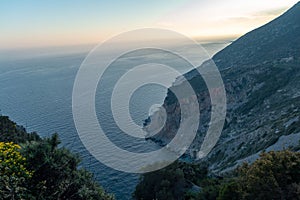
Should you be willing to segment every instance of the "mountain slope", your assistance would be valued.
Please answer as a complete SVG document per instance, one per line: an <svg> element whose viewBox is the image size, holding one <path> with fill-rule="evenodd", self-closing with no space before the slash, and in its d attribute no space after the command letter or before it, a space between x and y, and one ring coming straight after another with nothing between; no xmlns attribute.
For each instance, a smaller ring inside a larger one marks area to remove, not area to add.
<svg viewBox="0 0 300 200"><path fill-rule="evenodd" d="M215 147L205 159L209 162L211 171L219 172L235 166L243 160L273 145L277 149L290 147L297 151L300 142L290 142L289 139L300 140L300 119L300 3L297 4L281 16L262 27L248 33L215 55L213 59L220 70L225 85L227 97L227 113L226 122L220 139ZM210 113L211 107L209 94L201 77L194 70L185 75L196 92L200 107L200 125L195 139L185 156L192 158L200 148L210 120ZM167 121L161 132L151 139L164 144L168 143L174 136L179 127L181 117L178 101L169 90L163 106L167 112ZM151 121L158 121L161 113L157 112L151 117ZM183 100L188 104L193 97L187 97ZM150 123L145 129L149 130L156 124ZM276 145L277 141L285 140L284 145ZM180 84L171 89L180 89Z"/></svg>
<svg viewBox="0 0 300 200"><path fill-rule="evenodd" d="M246 65L250 64L252 65L261 63L265 61L271 61L283 58L294 57L299 57L300 53L300 42L299 38L300 32L300 2L299 2L285 13L281 16L267 24L257 29L250 32L243 36L226 48L215 55L213 59L218 67L221 69L228 67L237 67L240 65Z"/></svg>

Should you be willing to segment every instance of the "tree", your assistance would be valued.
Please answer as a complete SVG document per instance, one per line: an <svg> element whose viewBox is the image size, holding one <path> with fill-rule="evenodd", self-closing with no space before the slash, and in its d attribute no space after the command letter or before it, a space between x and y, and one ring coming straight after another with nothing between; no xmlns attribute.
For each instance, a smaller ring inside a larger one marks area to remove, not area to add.
<svg viewBox="0 0 300 200"><path fill-rule="evenodd" d="M167 167L154 172L147 173L142 176L140 183L136 187L134 194L134 198L139 199L148 200L156 199L163 200L176 199L178 200L187 198L187 196L193 196L186 190L191 188L197 181L207 176L207 165L190 164L178 161Z"/></svg>
<svg viewBox="0 0 300 200"><path fill-rule="evenodd" d="M42 200L62 200L66 199L71 200L110 200L115 198L111 195L106 193L94 179L93 175L82 168L80 170L78 166L80 162L79 156L72 153L68 150L64 148L59 148L60 141L57 133L49 138L41 138L35 133L27 133L25 129L13 122L7 116L0 116L0 142L0 158L0 199L29 199L33 200L37 199Z"/></svg>
<svg viewBox="0 0 300 200"><path fill-rule="evenodd" d="M241 195L241 191L239 189L239 184L234 180L236 179L232 180L228 183L223 183L219 191L219 196L218 194L217 200L240 200L242 198Z"/></svg>
<svg viewBox="0 0 300 200"><path fill-rule="evenodd" d="M300 200L300 152L294 152L287 150L274 152L262 153L259 158L254 163L250 164L245 163L237 169L227 174L223 177L207 175L207 171L202 169L200 165L192 165L187 163L183 163L179 161L165 168L158 171L145 174L142 176L141 181L137 186L134 195L135 199L156 199L160 200L165 199L188 199L211 200L296 200ZM191 188L189 183L200 186L197 193Z"/></svg>
<svg viewBox="0 0 300 200"><path fill-rule="evenodd" d="M239 183L242 194L242 198L245 199L300 199L300 152L294 152L287 150L276 152L272 151L268 153L262 153L259 159L252 164L244 164L239 170Z"/></svg>
<svg viewBox="0 0 300 200"><path fill-rule="evenodd" d="M78 165L80 162L79 156L73 154L68 150L64 148L57 148L60 142L57 134L54 134L52 137L38 142L30 142L25 145L22 152L27 159L31 170L35 170L29 184L33 195L38 199L54 200L59 199L63 200L65 199L84 200L88 199L103 200L114 199L112 195L106 194L102 188L97 184L93 178L92 174L83 169L78 169Z"/></svg>

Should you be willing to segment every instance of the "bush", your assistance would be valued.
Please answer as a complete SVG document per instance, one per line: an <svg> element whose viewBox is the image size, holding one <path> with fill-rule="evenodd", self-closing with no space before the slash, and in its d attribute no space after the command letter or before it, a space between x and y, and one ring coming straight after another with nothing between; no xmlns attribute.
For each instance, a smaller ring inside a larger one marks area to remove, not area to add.
<svg viewBox="0 0 300 200"><path fill-rule="evenodd" d="M194 184L198 184L196 183L207 175L207 165L201 165L191 164L180 162L176 162L171 165L167 167L157 171L144 174L141 178L140 183L136 187L134 194L134 198L138 199L149 200L157 199L161 200L168 199L185 199L189 196L191 197L195 196L190 194L192 193L187 190Z"/></svg>
<svg viewBox="0 0 300 200"><path fill-rule="evenodd" d="M68 150L64 148L57 148L60 143L57 133L51 137L40 142L32 142L25 144L22 153L26 157L30 167L29 169L34 171L29 183L29 188L33 196L39 199L55 200L57 199L91 200L103 200L114 199L112 195L106 194L104 191L95 181L92 174L83 169L78 169L78 165L80 162L79 156L73 154Z"/></svg>
<svg viewBox="0 0 300 200"><path fill-rule="evenodd" d="M29 196L27 189L27 182L32 176L33 171L27 169L27 165L26 158L23 157L20 152L21 147L18 145L11 142L8 143L0 142L0 195L1 199L22 199Z"/></svg>
<svg viewBox="0 0 300 200"><path fill-rule="evenodd" d="M58 200L111 200L115 198L111 195L106 193L94 179L92 174L83 169L77 169L80 162L79 156L75 155L65 148L57 148L60 143L57 133L50 138L41 139L36 133L27 133L24 128L9 120L9 118L4 116L0 116L0 139L4 142L0 142L0 199L23 199Z"/></svg>
<svg viewBox="0 0 300 200"><path fill-rule="evenodd" d="M261 154L259 159L251 165L245 164L239 169L239 183L242 194L243 199L300 199L300 153L286 150L283 151L264 153Z"/></svg>
<svg viewBox="0 0 300 200"><path fill-rule="evenodd" d="M160 200L165 199L187 199L210 200L287 200L300 200L300 152L294 152L287 150L282 151L262 153L259 159L251 164L245 164L223 177L211 176L207 176L207 168L200 165L183 163L179 161L165 168L158 171L145 174L142 176L141 181L137 186L134 195L136 199L156 199ZM199 186L197 191L192 189L194 185Z"/></svg>

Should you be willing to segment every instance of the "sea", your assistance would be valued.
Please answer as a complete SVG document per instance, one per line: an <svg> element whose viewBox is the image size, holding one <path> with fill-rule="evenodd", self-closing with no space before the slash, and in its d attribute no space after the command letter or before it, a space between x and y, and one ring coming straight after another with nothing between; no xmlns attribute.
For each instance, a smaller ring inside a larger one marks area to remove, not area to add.
<svg viewBox="0 0 300 200"><path fill-rule="evenodd" d="M113 193L117 199L132 199L132 194L140 178L140 174L132 174L118 171L106 166L96 159L89 153L81 142L75 127L72 111L72 93L74 81L80 66L94 45L82 45L81 46L40 48L26 49L18 49L0 50L0 114L9 116L11 120L25 127L28 132L36 132L43 137L49 137L54 133L58 133L62 142L61 146L68 148L73 152L79 154L82 160L80 167L83 167L92 172L97 180L107 192ZM98 120L103 126L111 141L121 148L136 152L148 152L160 148L158 145L150 141L140 140L136 140L131 137L124 137L124 133L120 130L110 117L105 116L111 111L109 104L113 87L124 71L129 70L136 60L148 62L159 61L163 58L167 64L172 66L182 74L190 70L180 63L180 61L156 51L143 53L140 53L134 56L130 55L124 56L117 62L113 63L114 67L107 71L104 80L104 86L96 94L96 109ZM135 91L130 100L129 110L132 118L135 123L141 126L151 113L153 109L152 105L161 105L166 97L167 88L156 84L150 84L139 88ZM201 44L210 57L231 43L228 41L215 41ZM181 46L181 50L194 56L200 56L193 47L185 46ZM127 105L118 105L121 110Z"/></svg>

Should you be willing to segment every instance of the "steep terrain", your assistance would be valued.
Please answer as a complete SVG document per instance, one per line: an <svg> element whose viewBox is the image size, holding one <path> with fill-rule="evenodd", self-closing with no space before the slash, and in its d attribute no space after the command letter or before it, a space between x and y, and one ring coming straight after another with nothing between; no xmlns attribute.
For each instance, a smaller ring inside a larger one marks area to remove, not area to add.
<svg viewBox="0 0 300 200"><path fill-rule="evenodd" d="M300 3L298 2L297 4L281 16L267 24L261 27L246 34L237 40L228 47L221 51L213 57L213 59L219 68L223 69L227 67L240 67L244 65L253 65L260 64L264 62L271 62L275 61L279 59L287 59L293 57L298 57L300 53L299 51L300 47L299 32L300 34Z"/></svg>
<svg viewBox="0 0 300 200"><path fill-rule="evenodd" d="M205 159L209 162L211 171L220 172L232 168L242 161L273 145L273 149L291 148L299 151L300 142L294 140L300 140L300 119L300 1L284 14L271 22L245 35L215 55L212 59L220 70L225 85L227 98L227 115L224 128L218 143ZM185 75L195 90L200 104L200 125L195 139L185 156L192 159L196 158L194 153L199 150L209 124L211 107L209 95L201 76L193 70ZM167 121L162 131L151 139L164 145L174 137L179 126L181 118L178 101L169 89L168 95L163 105L167 112ZM157 112L151 117L151 121L157 121L161 114ZM180 88L183 83L175 83L172 89ZM146 121L146 130L150 130L155 124L149 125ZM184 102L188 104L192 97L185 97ZM279 140L282 145L277 145Z"/></svg>

